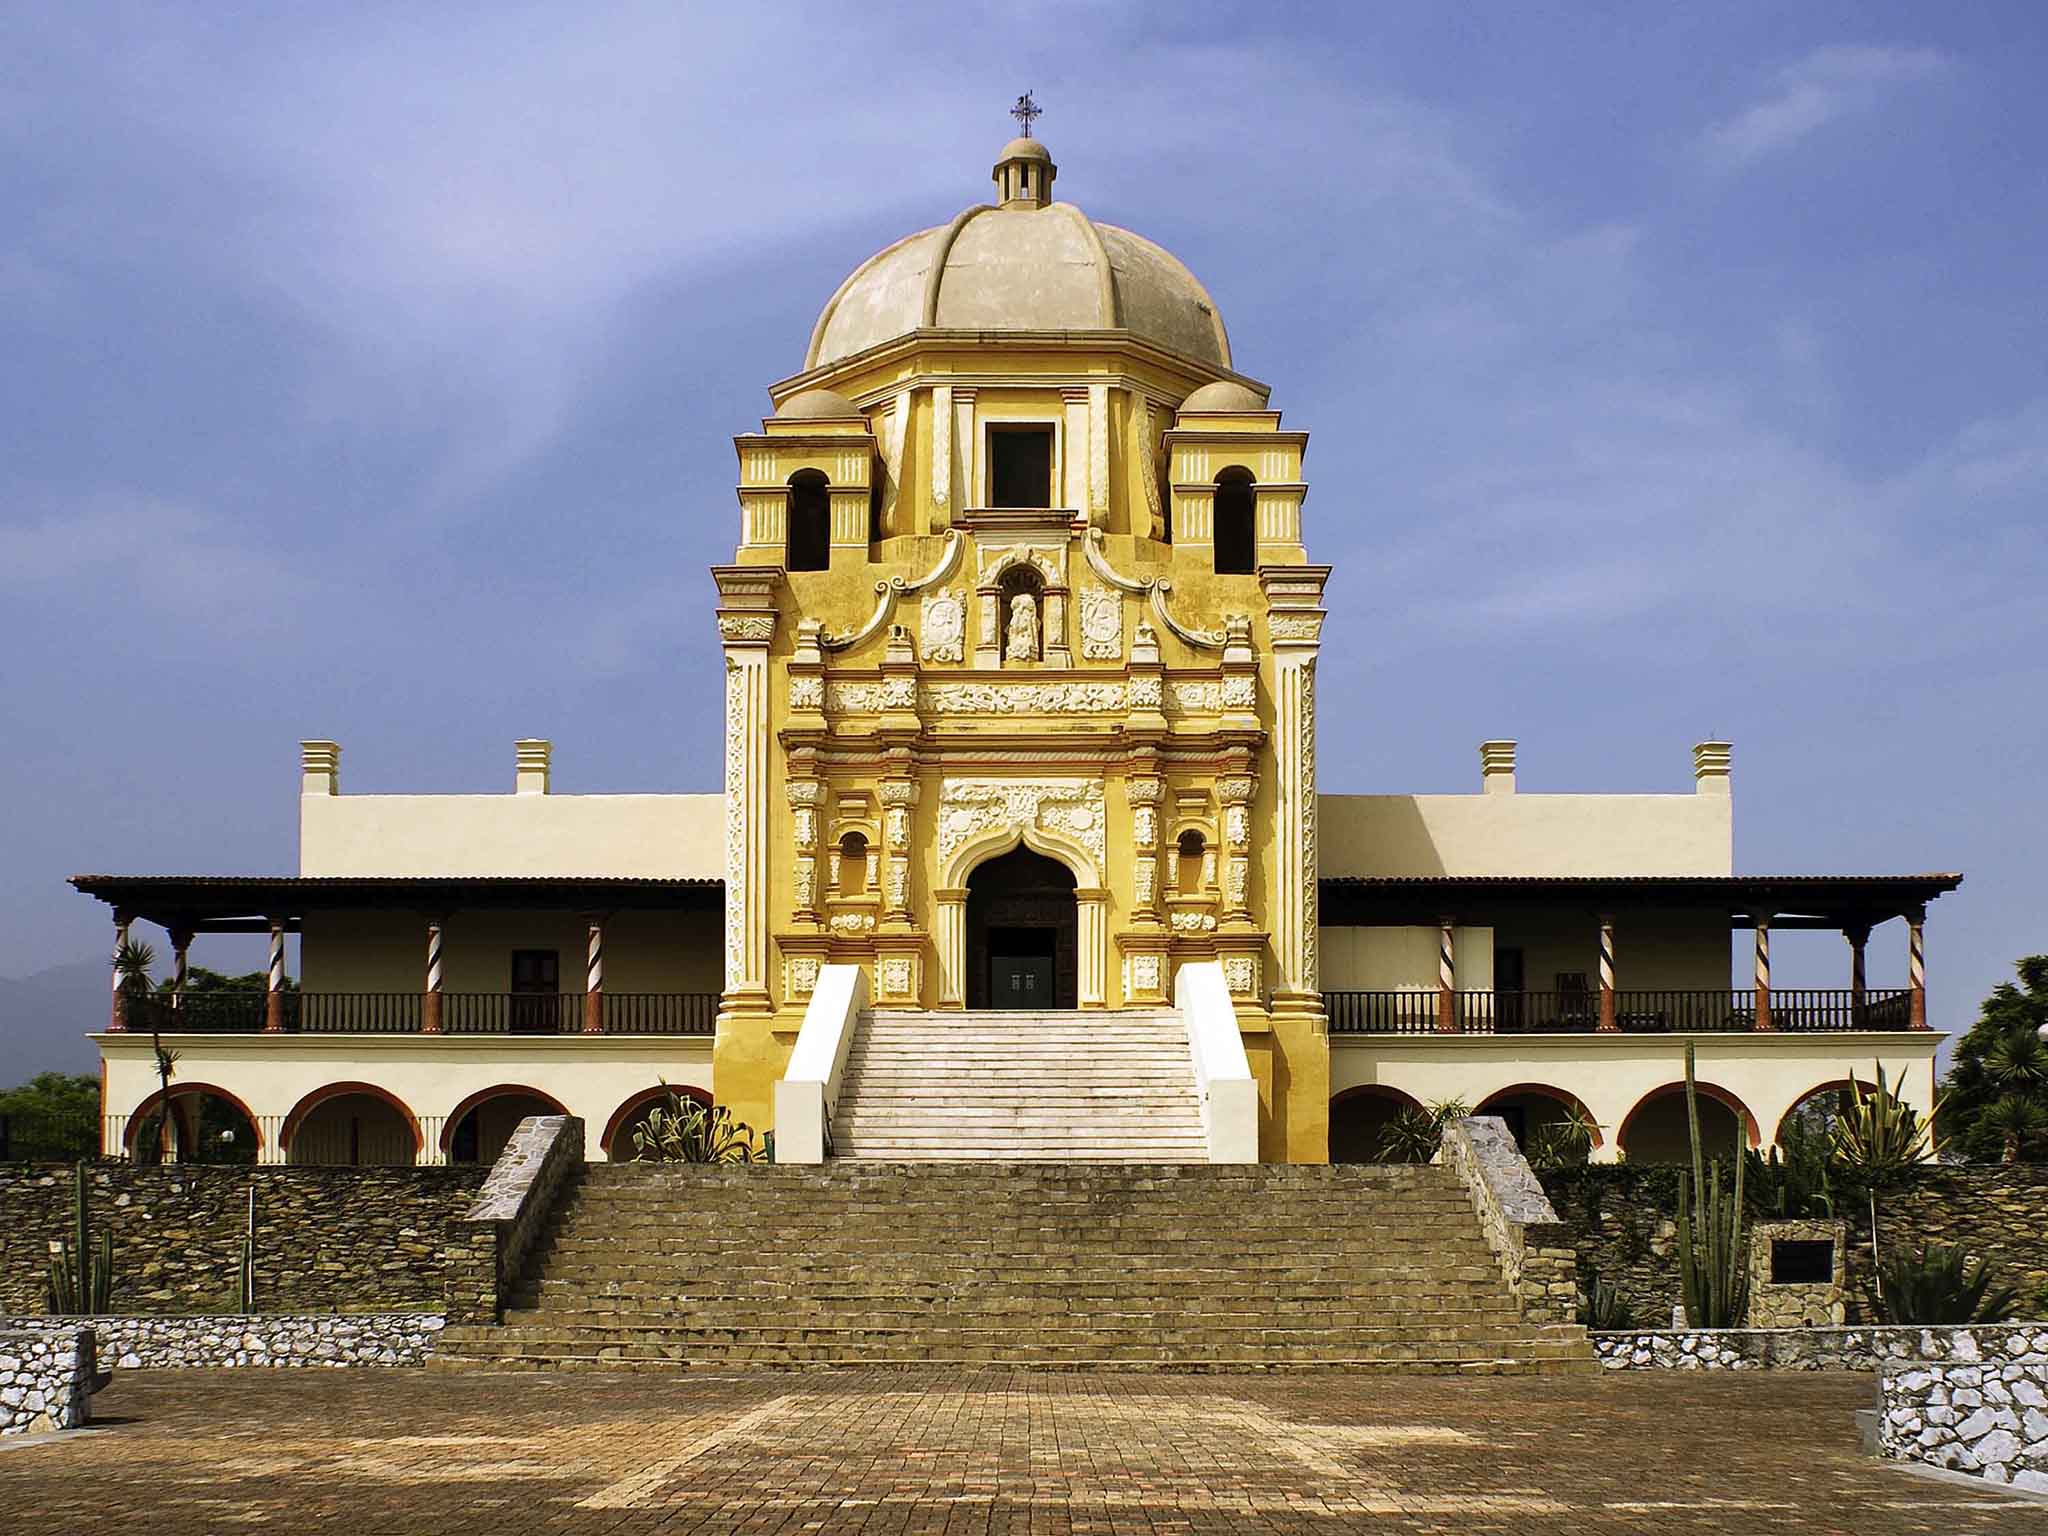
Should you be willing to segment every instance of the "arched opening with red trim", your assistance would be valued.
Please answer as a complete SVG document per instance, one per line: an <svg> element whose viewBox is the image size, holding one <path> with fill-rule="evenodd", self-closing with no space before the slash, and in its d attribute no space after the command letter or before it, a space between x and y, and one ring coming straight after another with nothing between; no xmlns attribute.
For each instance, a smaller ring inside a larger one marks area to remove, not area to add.
<svg viewBox="0 0 2048 1536"><path fill-rule="evenodd" d="M1415 1098L1396 1088L1377 1084L1352 1087L1331 1098L1329 1109L1329 1142L1331 1163L1368 1163L1382 1161L1381 1138L1388 1124L1404 1110L1424 1108Z"/></svg>
<svg viewBox="0 0 2048 1536"><path fill-rule="evenodd" d="M251 1164L257 1161L263 1144L259 1125L245 1103L235 1094L210 1083L173 1081L170 1090L170 1123L175 1160L188 1163ZM124 1134L124 1151L132 1161L153 1165L161 1160L160 1108L164 1097L161 1088L147 1096L129 1116Z"/></svg>
<svg viewBox="0 0 2048 1536"><path fill-rule="evenodd" d="M1691 1150L1683 1082L1665 1085L1643 1096L1625 1117L1617 1133L1616 1141L1625 1159L1631 1163L1680 1164L1690 1162ZM1700 1081L1697 1085L1702 1146L1708 1157L1728 1157L1735 1145L1737 1125L1741 1126L1743 1145L1754 1148L1760 1144L1760 1131L1755 1117L1736 1095L1714 1084Z"/></svg>
<svg viewBox="0 0 2048 1536"><path fill-rule="evenodd" d="M635 1158L634 1130L646 1123L650 1110L664 1105L671 1094L692 1101L708 1111L714 1105L709 1091L689 1085L660 1085L639 1092L622 1103L607 1123L601 1144L607 1158L614 1161L629 1161Z"/></svg>
<svg viewBox="0 0 2048 1536"><path fill-rule="evenodd" d="M503 1084L484 1089L465 1097L444 1119L439 1145L448 1162L456 1164L493 1164L524 1117L539 1115L564 1115L569 1113L557 1098L540 1090L517 1084Z"/></svg>
<svg viewBox="0 0 2048 1536"><path fill-rule="evenodd" d="M1527 1151L1531 1137L1550 1127L1563 1125L1575 1116L1591 1127L1591 1148L1603 1145L1603 1134L1582 1102L1575 1095L1549 1084L1526 1081L1501 1088L1488 1095L1472 1113L1476 1115L1496 1115L1503 1119L1518 1145Z"/></svg>
<svg viewBox="0 0 2048 1536"><path fill-rule="evenodd" d="M1875 1091L1875 1081L1865 1080L1853 1083L1848 1079L1836 1079L1813 1086L1798 1097L1780 1119L1773 1133L1773 1144L1782 1144L1794 1120L1803 1119L1814 1132L1825 1133L1848 1105L1851 1091L1867 1096Z"/></svg>
<svg viewBox="0 0 2048 1536"><path fill-rule="evenodd" d="M328 1084L305 1095L286 1117L279 1137L289 1163L298 1165L407 1166L414 1164L424 1147L424 1137L412 1110L386 1089L369 1083L349 1081Z"/></svg>

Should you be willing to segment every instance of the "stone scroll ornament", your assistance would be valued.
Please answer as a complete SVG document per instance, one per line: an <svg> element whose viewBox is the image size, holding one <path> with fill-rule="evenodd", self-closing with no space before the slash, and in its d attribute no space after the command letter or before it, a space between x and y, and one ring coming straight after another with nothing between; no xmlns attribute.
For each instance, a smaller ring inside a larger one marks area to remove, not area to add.
<svg viewBox="0 0 2048 1536"><path fill-rule="evenodd" d="M895 576L876 582L877 604L868 620L856 629L841 633L821 632L818 640L822 649L835 652L850 649L877 633L890 619L899 600L949 579L958 567L964 543L958 528L947 531L945 545L935 566L923 576L913 579Z"/></svg>
<svg viewBox="0 0 2048 1536"><path fill-rule="evenodd" d="M1090 567L1100 579L1119 590L1146 598L1161 624L1185 644L1200 650L1223 651L1228 637L1225 632L1200 629L1184 624L1175 618L1169 609L1168 600L1173 589L1169 579L1162 577L1141 581L1122 575L1110 565L1103 551L1103 534L1099 528L1089 528L1083 551Z"/></svg>

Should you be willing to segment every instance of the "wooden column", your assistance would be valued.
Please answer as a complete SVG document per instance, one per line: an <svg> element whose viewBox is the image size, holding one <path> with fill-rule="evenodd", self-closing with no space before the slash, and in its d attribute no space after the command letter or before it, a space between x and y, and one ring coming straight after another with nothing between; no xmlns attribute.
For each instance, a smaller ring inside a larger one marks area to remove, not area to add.
<svg viewBox="0 0 2048 1536"><path fill-rule="evenodd" d="M1909 946L1908 958L1909 974L1909 1024L1912 1029L1923 1030L1928 1028L1926 1006L1924 945L1925 908L1915 908L1907 914Z"/></svg>
<svg viewBox="0 0 2048 1536"><path fill-rule="evenodd" d="M1440 956L1438 986L1436 1031L1445 1033L1457 1032L1459 1028L1456 1012L1456 979L1453 918L1445 916L1440 919Z"/></svg>
<svg viewBox="0 0 2048 1536"><path fill-rule="evenodd" d="M597 915L587 919L587 947L583 1034L601 1034L604 1030L603 980L603 919Z"/></svg>
<svg viewBox="0 0 2048 1536"><path fill-rule="evenodd" d="M132 914L116 907L113 914L115 926L115 940L110 963L111 986L109 1032L125 1032L128 1027L126 1003L122 985L123 979L120 968L120 956L130 943Z"/></svg>
<svg viewBox="0 0 2048 1536"><path fill-rule="evenodd" d="M1862 1029L1866 1024L1867 1000L1866 949L1871 930L1870 923L1844 925L1843 933L1851 948L1850 986L1852 1023L1855 1028Z"/></svg>
<svg viewBox="0 0 2048 1536"><path fill-rule="evenodd" d="M269 925L269 950L264 1033L283 1032L283 984L285 977L285 930L282 918L271 918Z"/></svg>
<svg viewBox="0 0 2048 1536"><path fill-rule="evenodd" d="M1753 1028L1760 1033L1775 1030L1771 1015L1770 963L1770 914L1756 914L1753 919L1754 929L1754 1011Z"/></svg>
<svg viewBox="0 0 2048 1536"><path fill-rule="evenodd" d="M1605 1032L1615 1032L1619 1029L1616 1012L1615 946L1615 920L1610 914L1599 917L1599 1015L1598 1030Z"/></svg>
<svg viewBox="0 0 2048 1536"><path fill-rule="evenodd" d="M444 1026L443 1005L443 919L436 917L427 922L425 987L422 996L421 1033L442 1034Z"/></svg>

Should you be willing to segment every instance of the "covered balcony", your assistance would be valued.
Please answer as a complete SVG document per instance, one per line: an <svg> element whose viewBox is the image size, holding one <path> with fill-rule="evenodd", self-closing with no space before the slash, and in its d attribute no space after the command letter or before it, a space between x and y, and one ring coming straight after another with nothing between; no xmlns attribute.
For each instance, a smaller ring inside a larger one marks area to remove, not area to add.
<svg viewBox="0 0 2048 1536"><path fill-rule="evenodd" d="M180 1034L711 1037L715 1032L720 980L721 886L714 880L551 878L333 878L80 875L70 883L112 906L118 947L141 921L161 927L168 942L166 985L142 999L112 987L108 1033L150 1030ZM194 990L188 987L191 945L200 936L267 934L270 956L261 990ZM287 938L301 938L301 976L286 973Z"/></svg>
<svg viewBox="0 0 2048 1536"><path fill-rule="evenodd" d="M1743 1034L1925 1031L1925 925L1927 904L1960 885L1960 874L1902 876L1354 877L1321 882L1326 1006L1332 1038L1416 1034ZM1838 930L1848 946L1845 986L1777 987L1771 968L1771 934L1787 930ZM1874 930L1896 919L1904 924L1908 985L1875 989L1866 984L1867 948ZM1751 983L1730 987L1730 932L1750 934Z"/></svg>

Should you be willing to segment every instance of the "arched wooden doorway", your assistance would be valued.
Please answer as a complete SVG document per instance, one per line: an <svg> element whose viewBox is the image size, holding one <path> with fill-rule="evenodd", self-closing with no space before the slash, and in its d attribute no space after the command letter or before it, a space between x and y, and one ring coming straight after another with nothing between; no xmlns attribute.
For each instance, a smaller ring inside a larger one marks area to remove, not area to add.
<svg viewBox="0 0 2048 1536"><path fill-rule="evenodd" d="M1074 1009L1077 1005L1078 912L1075 875L1065 865L1021 845L976 867L968 877L966 910L967 1006L972 1009Z"/></svg>

